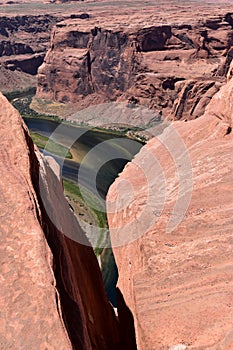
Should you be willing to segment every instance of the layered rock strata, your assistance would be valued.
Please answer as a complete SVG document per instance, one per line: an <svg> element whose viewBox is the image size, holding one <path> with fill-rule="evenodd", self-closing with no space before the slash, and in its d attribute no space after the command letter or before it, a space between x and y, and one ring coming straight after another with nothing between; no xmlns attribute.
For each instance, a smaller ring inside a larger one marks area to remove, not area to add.
<svg viewBox="0 0 233 350"><path fill-rule="evenodd" d="M162 112L165 117L170 116L176 119L194 119L202 115L212 97L225 81L227 70L232 59L233 34L232 29L233 24L232 13L221 10L217 16L213 11L203 20L202 14L191 6L189 7L197 12L197 16L185 21L176 8L173 16L166 21L158 15L163 13L159 7L157 17L150 11L148 15L144 13L141 18L129 15L127 19L123 16L110 17L92 16L90 20L84 22L79 19L66 20L56 25L52 34L50 48L39 71L38 80L37 97L67 103L74 103L78 102L80 110L92 104L110 101L123 101L132 100L136 103Z"/></svg>
<svg viewBox="0 0 233 350"><path fill-rule="evenodd" d="M51 29L54 24L63 19L63 17L58 15L31 15L29 16L24 15L20 16L0 16L0 23L0 88L6 91L23 88L36 85L36 79L33 80L30 76L34 77L37 73L38 67L42 64L44 57L49 45L50 35ZM10 79L4 79L7 74ZM14 76L19 76L18 79Z"/></svg>
<svg viewBox="0 0 233 350"><path fill-rule="evenodd" d="M181 121L173 122L160 136L149 141L131 163L129 163L109 190L107 201L108 216L113 247L119 274L119 286L127 304L133 312L136 330L138 349L158 350L163 349L202 349L215 350L220 349L229 350L233 348L233 329L232 325L233 313L233 263L232 259L233 249L232 221L233 209L232 192L233 180L232 176L233 170L232 160L233 144L232 124L233 118L233 65L228 74L228 83L215 94L208 106L204 115L197 119L186 123Z"/></svg>

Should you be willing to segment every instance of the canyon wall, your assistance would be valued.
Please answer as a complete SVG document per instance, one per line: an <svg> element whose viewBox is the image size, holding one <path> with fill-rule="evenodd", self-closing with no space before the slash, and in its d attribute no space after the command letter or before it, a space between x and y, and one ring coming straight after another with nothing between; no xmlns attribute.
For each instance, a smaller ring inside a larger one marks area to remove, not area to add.
<svg viewBox="0 0 233 350"><path fill-rule="evenodd" d="M177 121L170 124L159 137L153 138L127 166L110 188L107 198L108 217L113 248L119 273L118 285L129 307L133 313L139 350L180 349L188 349L229 350L233 348L233 329L232 325L233 313L233 243L232 226L233 204L232 200L233 172L232 156L233 148L232 122L233 118L233 64L228 73L228 81L212 99L208 106L204 115L195 120L187 122Z"/></svg>
<svg viewBox="0 0 233 350"><path fill-rule="evenodd" d="M101 96L100 101L104 101L113 100L121 95L129 87L135 67L135 45L130 45L129 38L127 34L120 30L113 32L110 30L90 25L89 22L80 28L76 24L78 20L72 20L72 22L68 21L59 23L52 34L51 47L46 56L45 61L39 71L38 80L37 97L44 98L62 102L77 102L80 97L82 98L93 94Z"/></svg>
<svg viewBox="0 0 233 350"><path fill-rule="evenodd" d="M211 98L219 89L226 80L226 73L232 59L233 31L233 15L222 8L217 15L211 12L203 20L203 14L196 8L189 6L195 14L192 18L185 6L186 19L181 16L176 8L171 18L164 19L164 14L160 7L156 16L153 12L143 13L142 17L130 15L127 17L120 14L116 16L93 16L85 21L78 19L66 20L57 24L52 33L50 48L39 71L38 78L37 97L65 103L79 103L78 109L82 109L92 104L110 101L132 101L158 111L162 111L163 116L178 119L194 119L202 115Z"/></svg>
<svg viewBox="0 0 233 350"><path fill-rule="evenodd" d="M18 16L0 16L0 89L6 91L20 89L32 86L36 86L36 76L38 68L43 62L44 57L49 45L51 29L53 25L63 19L63 17L58 15L32 15L28 16L24 15Z"/></svg>
<svg viewBox="0 0 233 350"><path fill-rule="evenodd" d="M121 331L113 310L108 301L104 289L101 274L96 257L66 200L63 194L63 188L59 176L59 169L51 159L45 159L33 144L23 120L17 112L1 94L0 96L1 147L0 158L0 205L1 219L0 223L1 241L1 270L0 274L1 282L0 300L1 310L1 349L97 349L101 350L118 349L134 349L125 346L120 335Z"/></svg>

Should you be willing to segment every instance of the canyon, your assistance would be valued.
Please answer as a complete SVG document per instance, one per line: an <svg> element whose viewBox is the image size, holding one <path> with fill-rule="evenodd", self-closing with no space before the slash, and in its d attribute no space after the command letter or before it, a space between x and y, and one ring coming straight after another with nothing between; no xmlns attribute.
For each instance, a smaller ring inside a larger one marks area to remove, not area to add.
<svg viewBox="0 0 233 350"><path fill-rule="evenodd" d="M29 135L28 130L19 114L4 97L0 94L1 145L0 187L1 201L0 208L1 216L0 228L1 234L1 349L47 349L134 349L134 341L133 325L131 335L127 333L132 329L128 325L123 327L129 313L123 298L119 299L118 307L120 315L117 319L114 312L108 300L104 290L103 281L97 260L91 247L75 216L63 194L63 189L58 166L51 157L44 158L33 143ZM121 323L121 314L126 315Z"/></svg>
<svg viewBox="0 0 233 350"><path fill-rule="evenodd" d="M32 107L40 110L41 101L51 101L60 102L61 108L71 105L69 110L61 113L65 117L85 108L100 103L133 101L136 106L146 107L165 118L176 119L194 119L202 115L212 97L226 81L226 73L232 58L232 33L233 21L231 5L227 0L220 3L175 1L171 4L167 1L158 1L156 5L152 1L148 1L143 5L139 2L128 1L120 7L114 2L110 4L100 0L97 5L89 1L70 4L46 4L36 7L37 2L32 2L30 15L30 6L11 5L0 7L1 22L0 37L0 90L5 91L21 90L37 86L36 97L40 102ZM6 12L12 8L11 12Z"/></svg>
<svg viewBox="0 0 233 350"><path fill-rule="evenodd" d="M0 88L2 91L6 91L27 88L32 86L36 86L36 76L38 67L42 64L48 46L50 35L50 30L53 24L62 19L55 16L47 15L32 15L29 17L25 15L23 16L14 16L10 17L6 16L0 16L0 78L1 76Z"/></svg>
<svg viewBox="0 0 233 350"><path fill-rule="evenodd" d="M132 101L137 105L146 107L167 118L178 120L183 119L195 119L203 114L212 97L226 81L226 74L233 55L232 47L233 43L233 15L222 8L218 15L210 13L203 20L203 15L199 12L192 18L182 18L178 13L179 9L175 8L171 15L164 18L162 10L155 14L151 9L142 18L137 14L131 14L126 18L125 14L109 15L106 20L105 15L93 15L86 20L76 19L68 19L57 24L53 29L50 47L38 72L37 98L59 102L76 104L76 110L81 110L91 105L110 102L123 102Z"/></svg>
<svg viewBox="0 0 233 350"><path fill-rule="evenodd" d="M112 184L107 195L107 212L112 245L119 275L117 287L117 312L115 312L106 295L99 265L93 250L64 195L60 168L53 158L42 155L33 143L28 130L20 115L0 92L0 171L1 309L1 349L16 349L179 350L233 350L233 292L232 255L233 251L232 222L232 161L233 141L232 137L233 99L233 15L230 1L158 1L134 2L76 1L71 4L23 2L11 5L2 0L0 10L0 90L6 92L23 91L37 87L31 105L39 113L58 116L71 122L101 127L113 124L126 128L139 127L147 130L150 139Z"/></svg>
<svg viewBox="0 0 233 350"><path fill-rule="evenodd" d="M37 76L38 68L43 62L44 58L49 46L51 31L52 27L57 23L71 16L70 12L66 14L56 13L37 13L28 15L23 13L21 15L15 14L9 15L8 11L2 12L0 7L0 86L0 90L6 92L18 90L22 90L37 86ZM78 19L81 15L77 15Z"/></svg>

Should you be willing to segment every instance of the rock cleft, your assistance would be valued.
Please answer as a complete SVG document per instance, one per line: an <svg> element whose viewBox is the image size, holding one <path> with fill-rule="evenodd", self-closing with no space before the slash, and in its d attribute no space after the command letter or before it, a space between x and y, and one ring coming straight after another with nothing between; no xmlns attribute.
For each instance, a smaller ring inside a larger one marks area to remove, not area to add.
<svg viewBox="0 0 233 350"><path fill-rule="evenodd" d="M19 114L10 104L3 95L0 95L0 119L1 123L0 164L0 205L1 219L0 223L1 259L1 303L1 349L82 349L116 350L121 349L128 349L121 334L121 327L105 294L102 277L96 257L65 198L59 172L56 165L51 159L46 160L34 145L29 135L28 130Z"/></svg>

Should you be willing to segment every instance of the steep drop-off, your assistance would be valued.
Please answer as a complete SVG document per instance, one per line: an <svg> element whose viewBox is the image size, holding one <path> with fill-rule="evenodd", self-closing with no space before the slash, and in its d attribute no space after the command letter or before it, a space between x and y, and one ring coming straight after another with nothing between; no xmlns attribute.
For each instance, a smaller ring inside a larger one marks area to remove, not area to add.
<svg viewBox="0 0 233 350"><path fill-rule="evenodd" d="M51 29L53 25L63 19L63 17L58 15L32 15L28 16L0 16L0 86L1 90L8 91L25 88L36 85L36 81L35 76L37 73L38 68L43 62L44 57L49 45L50 35Z"/></svg>
<svg viewBox="0 0 233 350"><path fill-rule="evenodd" d="M232 191L233 181L233 165L232 161L233 147L232 123L233 119L233 65L228 74L228 82L213 98L203 116L187 123L179 121L173 122L158 138L153 138L125 168L120 176L110 188L107 199L107 208L112 242L119 273L119 285L126 302L134 314L138 350L185 349L231 350L233 346L233 258L233 223L232 219L233 211Z"/></svg>
<svg viewBox="0 0 233 350"><path fill-rule="evenodd" d="M113 17L93 16L87 21L76 19L68 20L58 23L53 30L50 47L43 64L39 69L38 80L37 97L60 102L79 103L78 108L82 109L92 104L109 101L123 101L132 100L137 103L162 112L165 117L169 116L176 119L194 119L202 115L212 97L226 80L226 73L232 58L233 35L232 30L233 23L232 14L227 12L222 9L218 15L212 11L204 21L201 13L191 5L196 16L185 20L176 9L169 20L159 19L159 14L163 15L161 8L157 9L156 17L151 11L148 15L143 13L141 18L132 15L127 18L121 15ZM184 12L188 10L184 6Z"/></svg>
<svg viewBox="0 0 233 350"><path fill-rule="evenodd" d="M97 349L101 350L118 349L135 349L125 345L119 324L105 294L101 274L96 257L67 202L63 194L62 184L59 178L59 167L50 159L45 159L33 144L23 120L17 112L1 94L0 96L0 119L1 123L0 164L0 207L1 219L0 223L1 241L1 269L0 273L1 283L0 299L1 309L1 349Z"/></svg>

